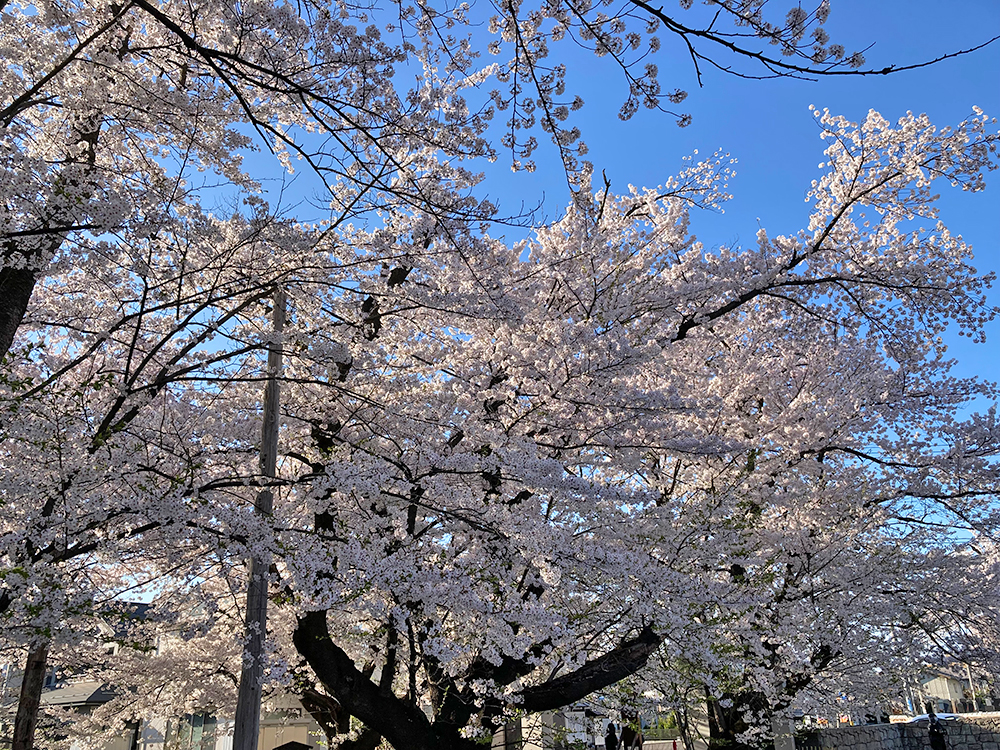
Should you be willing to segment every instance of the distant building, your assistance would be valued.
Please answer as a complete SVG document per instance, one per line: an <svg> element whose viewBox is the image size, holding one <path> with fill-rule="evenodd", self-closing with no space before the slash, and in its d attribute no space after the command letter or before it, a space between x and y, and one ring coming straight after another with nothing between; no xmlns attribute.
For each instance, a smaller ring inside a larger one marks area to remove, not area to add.
<svg viewBox="0 0 1000 750"><path fill-rule="evenodd" d="M971 689L974 685L979 710L995 710L997 702L992 694L992 681L987 675L967 671L965 665L956 663L952 665L926 667L918 676L914 685L909 689L905 699L906 708L911 715L926 713L926 703L931 702L936 713L964 713L976 710ZM970 674L973 679L972 687L969 680Z"/></svg>

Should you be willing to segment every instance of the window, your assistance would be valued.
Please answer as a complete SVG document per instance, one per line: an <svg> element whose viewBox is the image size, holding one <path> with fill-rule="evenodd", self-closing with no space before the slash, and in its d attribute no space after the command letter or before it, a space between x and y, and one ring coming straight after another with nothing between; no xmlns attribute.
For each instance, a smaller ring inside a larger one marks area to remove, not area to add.
<svg viewBox="0 0 1000 750"><path fill-rule="evenodd" d="M178 720L171 720L168 724L166 735L166 750L214 750L216 735L216 717L208 713L198 713L196 714L189 714Z"/></svg>

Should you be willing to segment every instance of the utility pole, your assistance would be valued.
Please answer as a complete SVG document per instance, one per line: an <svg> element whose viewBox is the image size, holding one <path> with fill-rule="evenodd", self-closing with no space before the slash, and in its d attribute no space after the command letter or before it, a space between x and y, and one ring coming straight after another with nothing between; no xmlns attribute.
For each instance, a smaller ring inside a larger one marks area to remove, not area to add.
<svg viewBox="0 0 1000 750"><path fill-rule="evenodd" d="M262 690L264 642L266 635L266 613L271 556L269 549L252 549L247 598L245 632L246 644L238 693L232 750L256 750L258 744ZM276 476L276 465L279 423L280 376L282 367L282 348L280 337L284 329L286 300L284 292L276 287L273 298L273 330L275 338L268 347L267 373L264 400L264 411L260 457L260 468L265 484ZM273 506L273 491L266 485L257 495L255 507L256 513L264 518L271 517Z"/></svg>
<svg viewBox="0 0 1000 750"><path fill-rule="evenodd" d="M965 666L966 674L972 698L974 712L979 712L980 710L972 678L971 671L969 664L966 661Z"/></svg>

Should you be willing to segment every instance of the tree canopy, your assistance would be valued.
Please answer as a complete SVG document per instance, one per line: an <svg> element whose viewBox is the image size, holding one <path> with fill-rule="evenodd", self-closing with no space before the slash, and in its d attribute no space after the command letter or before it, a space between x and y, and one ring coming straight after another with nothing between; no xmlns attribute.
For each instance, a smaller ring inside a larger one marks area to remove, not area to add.
<svg viewBox="0 0 1000 750"><path fill-rule="evenodd" d="M3 39L30 42L2 79L4 253L0 271L2 564L0 603L4 644L72 650L88 644L110 601L151 580L165 589L149 627L173 634L174 650L151 656L142 638L120 660L177 685L156 695L161 709L226 709L241 650L239 592L255 550L272 555L268 688L296 692L329 731L358 723L340 747L372 747L382 737L398 750L470 747L516 713L557 709L638 673L695 678L743 711L781 712L811 688L871 690L870 668L894 675L924 660L996 658L999 611L994 597L998 428L994 411L972 415L971 407L996 396L994 384L954 376L941 336L950 325L978 340L996 312L966 244L935 215L935 191L942 182L976 192L997 159L996 123L980 111L950 129L909 113L893 124L874 111L858 124L822 110L814 114L827 140L823 175L809 189L810 221L793 236L757 231L756 245L707 248L691 232L692 216L725 203L732 159L722 152L688 165L658 187L618 193L593 182L555 46L574 38L615 63L627 81L624 110L680 105L683 92L662 93L652 59L662 36L688 46L695 66L717 63L716 46L747 62L740 75L879 74L825 36L828 3L769 20L764 2L719 2L705 27L635 0L620 5L494 3L484 19L469 7L128 2L3 5ZM473 164L504 149L527 170L541 130L555 144L572 190L564 216L517 244L500 237L505 220L480 194ZM255 144L270 148L287 168L300 158L325 184L321 222L268 202L243 156ZM267 355L281 349L278 472L268 477L257 462ZM94 721L131 721L152 698L126 689ZM270 328L276 289L288 302L282 333ZM510 117L498 144L488 126L497 111ZM107 663L109 680L126 686L131 668ZM276 495L270 514L254 512L262 488Z"/></svg>

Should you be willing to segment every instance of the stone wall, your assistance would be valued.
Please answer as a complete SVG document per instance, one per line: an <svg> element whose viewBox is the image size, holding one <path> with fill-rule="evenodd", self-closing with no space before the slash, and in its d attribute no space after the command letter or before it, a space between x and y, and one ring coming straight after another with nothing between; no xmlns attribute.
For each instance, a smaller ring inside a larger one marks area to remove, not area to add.
<svg viewBox="0 0 1000 750"><path fill-rule="evenodd" d="M948 750L1000 750L1000 713L963 715L961 719L942 722L947 734L945 739ZM899 725L905 727L904 732L909 745L903 750L930 750L929 738L927 730L928 722L924 721L911 724Z"/></svg>
<svg viewBox="0 0 1000 750"><path fill-rule="evenodd" d="M796 741L798 750L930 750L927 720L908 724L890 724L829 728L799 736ZM942 722L947 733L946 742L948 750L1000 750L1000 713L965 714L959 719Z"/></svg>
<svg viewBox="0 0 1000 750"><path fill-rule="evenodd" d="M916 750L916 748L910 748L904 736L901 724L871 725L842 727L819 730L807 737L805 742L799 741L796 745L813 750Z"/></svg>

